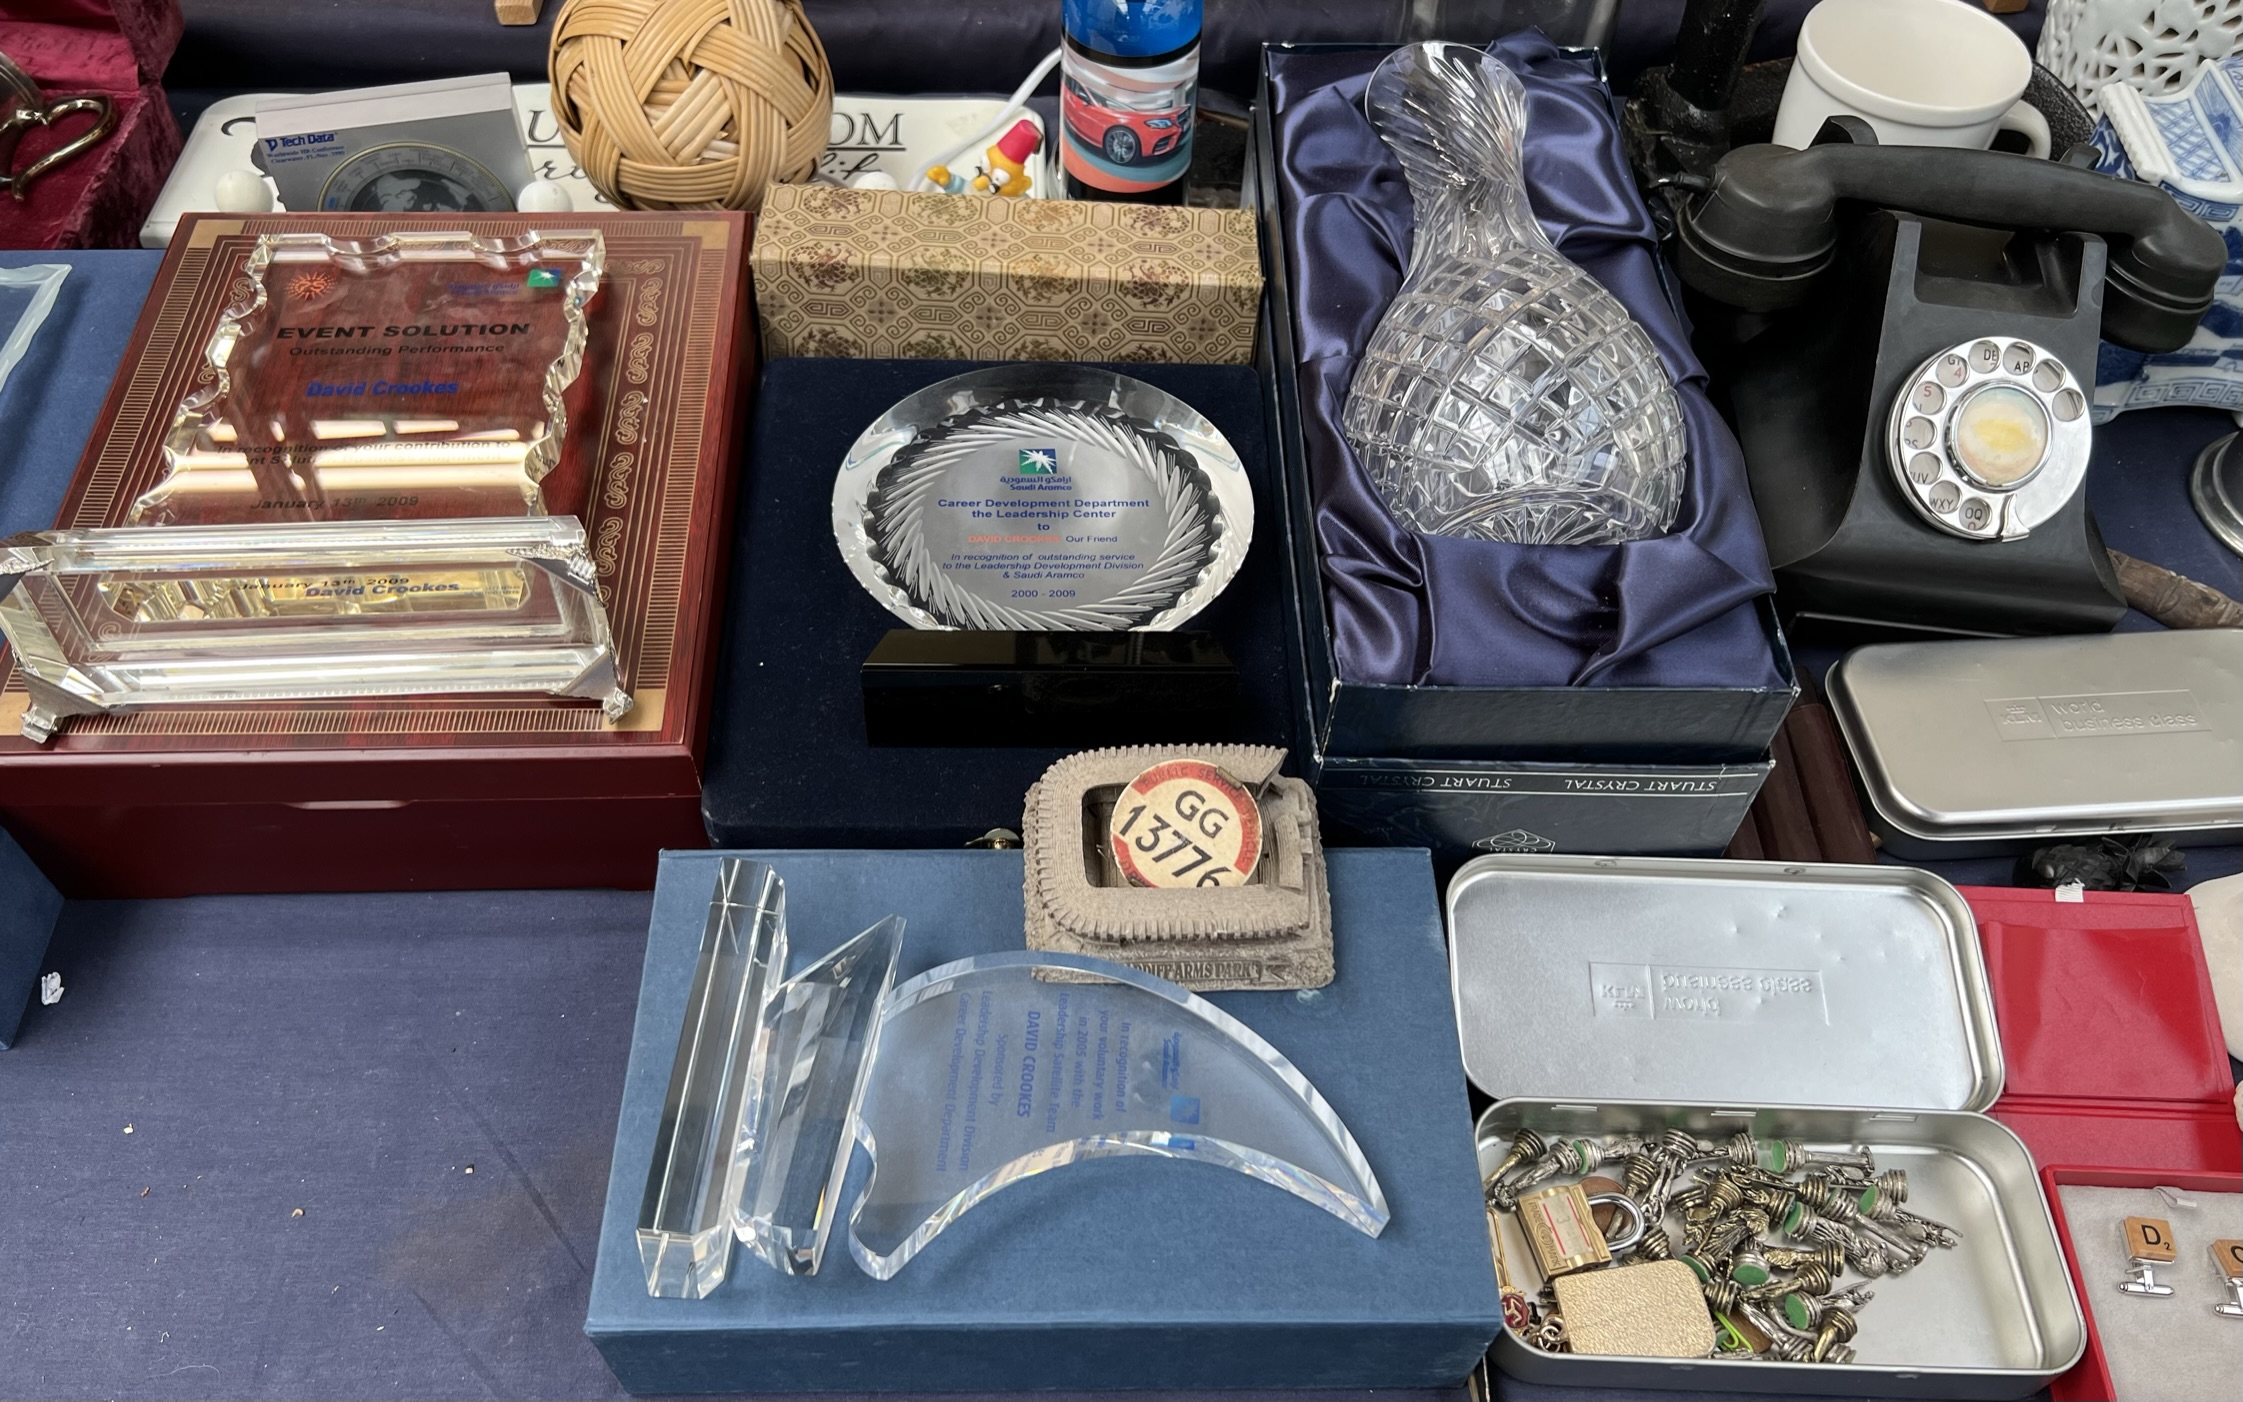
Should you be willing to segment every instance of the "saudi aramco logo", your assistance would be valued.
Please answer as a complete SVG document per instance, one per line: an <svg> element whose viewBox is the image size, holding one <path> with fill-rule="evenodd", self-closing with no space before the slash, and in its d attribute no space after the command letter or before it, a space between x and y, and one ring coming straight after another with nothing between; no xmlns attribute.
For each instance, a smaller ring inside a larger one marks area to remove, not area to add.
<svg viewBox="0 0 2243 1402"><path fill-rule="evenodd" d="M1022 448L1018 455L1017 475L1054 475L1058 473L1057 448Z"/></svg>

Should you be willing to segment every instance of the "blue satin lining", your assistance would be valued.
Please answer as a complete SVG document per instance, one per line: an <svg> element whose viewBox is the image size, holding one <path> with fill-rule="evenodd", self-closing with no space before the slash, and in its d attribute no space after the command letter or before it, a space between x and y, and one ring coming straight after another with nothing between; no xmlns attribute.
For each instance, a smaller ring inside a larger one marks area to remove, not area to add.
<svg viewBox="0 0 2243 1402"><path fill-rule="evenodd" d="M1689 436L1689 475L1676 526L1667 537L1615 546L1527 546L1426 536L1401 528L1384 509L1339 432L1340 414L1358 355L1401 280L1412 233L1412 204L1399 166L1361 113L1362 92L1381 52L1269 52L1276 154L1300 361L1296 368L1336 661L1343 680L1372 684L1514 686L1574 685L1779 688L1784 685L1753 601L1773 586L1736 439L1706 397L1704 372L1689 346L1687 324L1667 300L1655 270L1653 226L1626 168L1616 125L1593 70L1529 31L1499 40L1489 51L1519 74L1528 92L1529 129L1524 162L1532 206L1560 250L1610 289L1650 333L1675 381Z"/></svg>

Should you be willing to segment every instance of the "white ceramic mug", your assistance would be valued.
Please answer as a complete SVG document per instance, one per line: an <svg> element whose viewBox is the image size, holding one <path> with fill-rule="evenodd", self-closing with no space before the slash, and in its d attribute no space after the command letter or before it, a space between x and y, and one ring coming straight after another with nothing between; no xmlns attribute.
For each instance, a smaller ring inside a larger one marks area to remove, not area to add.
<svg viewBox="0 0 2243 1402"><path fill-rule="evenodd" d="M1778 145L1806 148L1829 117L1849 114L1868 121L1882 145L1987 148L1999 129L2023 132L2033 156L2047 158L2052 143L2045 117L2020 99L2031 78L2032 59L2024 44L2005 24L1967 0L1823 0L1806 16L1799 34L1798 53L1780 103L1773 139Z"/></svg>

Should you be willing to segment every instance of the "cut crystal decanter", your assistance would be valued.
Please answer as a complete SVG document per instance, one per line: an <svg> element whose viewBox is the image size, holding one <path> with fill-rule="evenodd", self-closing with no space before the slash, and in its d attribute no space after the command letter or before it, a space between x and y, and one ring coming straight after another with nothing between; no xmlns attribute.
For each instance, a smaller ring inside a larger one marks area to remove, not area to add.
<svg viewBox="0 0 2243 1402"><path fill-rule="evenodd" d="M1531 544L1609 544L1663 534L1677 513L1685 454L1684 423L1663 366L1647 334L1597 281L1556 251L1528 207L1519 156L1526 123L1524 86L1506 67L1464 44L1426 43L1401 47L1378 66L1365 93L1366 115L1403 165L1416 210L1414 244L1405 281L1375 329L1350 387L1342 428L1383 501L1402 524L1423 533Z"/></svg>

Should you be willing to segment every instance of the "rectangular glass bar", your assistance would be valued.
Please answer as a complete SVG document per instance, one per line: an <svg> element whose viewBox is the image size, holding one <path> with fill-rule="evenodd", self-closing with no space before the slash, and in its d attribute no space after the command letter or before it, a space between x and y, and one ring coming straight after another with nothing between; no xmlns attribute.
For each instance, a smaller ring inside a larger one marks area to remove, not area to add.
<svg viewBox="0 0 2243 1402"><path fill-rule="evenodd" d="M764 863L728 857L719 864L637 1227L637 1238L650 1296L702 1299L726 1279L733 1248L732 1210L743 1172L732 1151L755 1087L748 1077L752 1050L764 1013L783 975L787 951L783 881Z"/></svg>
<svg viewBox="0 0 2243 1402"><path fill-rule="evenodd" d="M22 733L43 742L66 716L155 703L211 703L382 695L528 692L595 699L613 719L629 711L581 523L567 516L436 521L314 522L279 525L96 529L31 533L0 544L0 621L31 695Z"/></svg>

